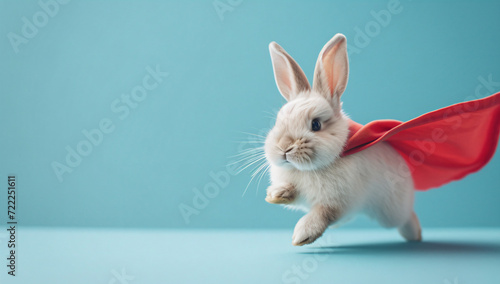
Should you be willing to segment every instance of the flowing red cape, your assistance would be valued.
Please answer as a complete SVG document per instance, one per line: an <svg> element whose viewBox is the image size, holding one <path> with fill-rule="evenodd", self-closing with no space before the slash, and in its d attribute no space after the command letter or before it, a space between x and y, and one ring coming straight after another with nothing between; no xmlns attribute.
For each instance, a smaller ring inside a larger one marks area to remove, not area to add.
<svg viewBox="0 0 500 284"><path fill-rule="evenodd" d="M350 126L350 136L342 155L346 156L356 153L383 141L389 143L405 160L410 170L416 190L425 190L436 187L461 178L482 168L492 158L498 143L500 131L500 92L486 98L460 103L427 113L409 121L403 122L392 120L377 120L364 125L351 121Z"/></svg>

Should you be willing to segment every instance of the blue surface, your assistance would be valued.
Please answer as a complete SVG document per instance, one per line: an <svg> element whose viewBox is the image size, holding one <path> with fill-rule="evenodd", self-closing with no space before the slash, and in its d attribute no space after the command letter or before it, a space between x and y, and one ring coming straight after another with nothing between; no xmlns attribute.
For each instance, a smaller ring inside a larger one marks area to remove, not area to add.
<svg viewBox="0 0 500 284"><path fill-rule="evenodd" d="M251 184L246 195L242 194L250 178L249 171L230 176L228 183L214 189L214 196L186 222L178 206L193 206L194 191L215 185L211 173L222 174L238 150L249 145L237 142L253 137L242 132L263 133L273 122L266 112L275 112L283 103L274 82L267 44L276 40L293 55L311 78L317 55L323 45L337 32L347 35L350 53L351 77L344 99L344 106L351 117L362 123L383 118L406 120L429 111L473 97L480 97L499 89L500 1L401 1L388 24L372 31L369 43L362 43L359 31L371 27L382 10L387 10L391 1L232 1L233 7L219 17L212 1L73 1L59 5L57 13L20 45L10 43L9 34L23 35L24 17L30 21L43 21L43 7L36 1L4 1L0 2L0 35L0 85L3 89L0 107L0 130L2 137L0 148L0 178L16 173L19 182L18 217L23 226L51 226L173 228L293 228L301 213L288 212L264 202L267 179L263 179L258 192L256 183ZM416 208L424 227L455 226L500 226L499 154L485 169L459 182L418 195ZM54 162L64 164L69 151L88 140L82 131L96 129L103 119L113 126L82 160L59 180L52 166ZM157 67L170 75L146 82L156 85L143 96L137 88L143 85L143 79ZM140 101L132 107L121 101L121 96L135 91ZM372 226L362 218L350 225L361 227ZM4 212L7 196L0 194L0 212ZM490 78L496 85L484 86L481 80Z"/></svg>
<svg viewBox="0 0 500 284"><path fill-rule="evenodd" d="M10 278L4 273L0 273L0 283L76 283L118 283L122 284L131 283L346 283L364 283L383 284L402 283L413 284L432 283L441 284L500 283L500 229L472 229L424 230L424 243L405 243L394 230L330 230L313 245L304 247L292 247L291 242L291 230L266 231L262 230L217 230L191 231L171 230L49 229L21 228L18 232L19 242L18 269L16 278Z"/></svg>

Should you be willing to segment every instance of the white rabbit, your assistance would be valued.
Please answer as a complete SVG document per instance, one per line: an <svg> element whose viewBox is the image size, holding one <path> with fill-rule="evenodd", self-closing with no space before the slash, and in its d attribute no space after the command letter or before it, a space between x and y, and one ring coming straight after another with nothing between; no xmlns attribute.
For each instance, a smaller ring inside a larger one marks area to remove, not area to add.
<svg viewBox="0 0 500 284"><path fill-rule="evenodd" d="M327 227L336 223L354 213L363 213L375 219L384 227L397 227L401 235L408 241L421 241L421 230L419 222L413 210L414 192L412 176L402 177L397 167L407 167L405 161L390 145L383 142L354 154L343 157L341 155L349 134L349 119L343 111L340 98L346 87L348 79L348 61L345 35L337 34L321 50L315 67L313 88L311 88L302 70L290 55L276 43L272 42L269 46L275 78L279 91L288 102L282 107L277 116L276 124L266 137L264 149L266 158L270 164L271 185L267 190L266 202L280 204L293 209L301 209L308 213L299 220L295 227L292 241L293 245L302 245L311 243L321 236ZM388 179L387 176L398 176L398 179Z"/></svg>

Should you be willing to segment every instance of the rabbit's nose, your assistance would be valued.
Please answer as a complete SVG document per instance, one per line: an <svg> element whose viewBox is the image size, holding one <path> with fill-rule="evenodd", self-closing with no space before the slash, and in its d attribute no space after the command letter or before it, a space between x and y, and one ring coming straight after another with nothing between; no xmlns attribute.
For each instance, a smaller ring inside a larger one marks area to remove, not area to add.
<svg viewBox="0 0 500 284"><path fill-rule="evenodd" d="M293 140L290 136L286 135L285 135L281 137L280 137L277 144L280 149L287 149L292 148Z"/></svg>

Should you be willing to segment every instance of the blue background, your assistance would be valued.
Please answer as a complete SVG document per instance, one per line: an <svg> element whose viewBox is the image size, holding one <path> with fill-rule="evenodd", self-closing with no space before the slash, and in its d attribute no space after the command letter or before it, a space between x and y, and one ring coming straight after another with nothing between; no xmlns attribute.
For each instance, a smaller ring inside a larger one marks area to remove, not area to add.
<svg viewBox="0 0 500 284"><path fill-rule="evenodd" d="M41 8L36 1L1 1L0 80L2 101L0 105L0 176L5 179L8 174L16 174L18 181L18 218L24 226L204 228L292 228L301 215L264 202L267 180L263 179L258 190L256 182L250 185L247 193L242 196L250 177L249 170L230 177L230 182L186 223L178 207L182 204L193 206L194 188L202 189L212 181L211 172L222 173L231 159L251 136L242 132L263 133L274 123L267 113L275 113L284 102L275 86L268 50L269 41L277 41L298 61L310 80L318 52L335 33L345 33L350 48L356 46L357 28L363 30L375 19L371 13L386 9L388 1L243 1L219 17L211 1L105 1L73 1L61 6L57 14L16 52L7 35L12 32L21 36L24 16L30 20ZM381 28L359 52L350 54L350 81L343 98L345 109L353 119L361 123L384 118L407 120L432 110L462 101L475 94L481 76L500 83L500 16L500 2L418 1L401 0L402 13L393 14L389 24ZM441 188L417 194L416 211L424 227L500 226L500 195L499 184L500 154L481 171ZM102 118L109 118L116 126L70 174L65 174L63 182L59 182L51 166L54 161L64 163L67 146L74 147L85 138L81 130L97 128ZM147 66L168 72L169 76L122 121L110 108L112 102L143 82ZM367 219L359 218L347 226L361 227L374 226ZM5 212L6 194L0 194L0 212ZM481 94L493 93L483 88Z"/></svg>

